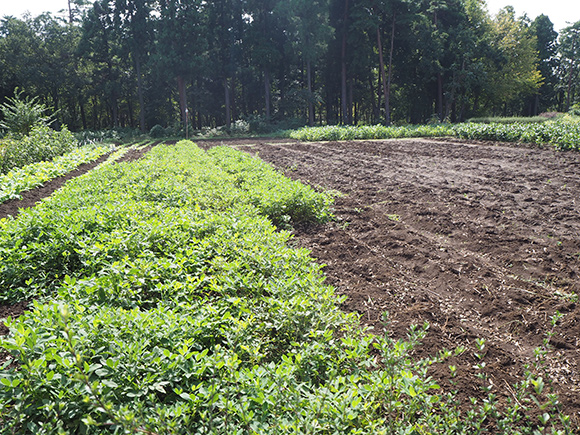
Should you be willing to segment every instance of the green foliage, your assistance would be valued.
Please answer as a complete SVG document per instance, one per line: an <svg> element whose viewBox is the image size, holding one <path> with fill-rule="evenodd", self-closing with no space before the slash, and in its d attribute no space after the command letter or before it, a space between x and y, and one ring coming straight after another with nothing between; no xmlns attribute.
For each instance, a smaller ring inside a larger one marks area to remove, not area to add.
<svg viewBox="0 0 580 435"><path fill-rule="evenodd" d="M403 138L414 137L429 137L448 136L453 134L453 130L450 126L443 124L438 125L403 126L399 127L392 126L388 127L382 125L366 126L335 126L313 127L306 127L289 133L289 137L300 140L315 141L350 140L375 139Z"/></svg>
<svg viewBox="0 0 580 435"><path fill-rule="evenodd" d="M480 119L481 123L474 122L452 125L433 125L400 127L370 126L342 126L308 127L288 132L289 137L300 140L313 141L358 140L416 137L429 137L456 136L460 138L509 142L520 142L540 144L550 144L559 149L580 150L580 122L578 118L571 116L565 116L554 120L546 120L542 117L537 117L543 122L520 122L520 118L514 118L502 119L502 122L490 122L495 119Z"/></svg>
<svg viewBox="0 0 580 435"><path fill-rule="evenodd" d="M263 162L240 153L219 147L207 154L187 140L173 146L158 146L147 154L147 158L129 165L110 165L90 174L90 182L85 181L85 176L67 183L66 193L53 196L44 207L37 208L5 223L0 234L0 286L3 290L0 299L12 300L33 295L50 293L57 288L63 275L90 276L108 265L117 262L124 264L125 257L133 258L143 251L155 252L164 248L156 238L163 237L152 230L152 225L165 227L172 232L171 222L176 219L186 219L185 228L190 228L189 217L180 217L173 208L210 210L214 213L233 213L243 209L244 214L266 216L279 227L305 222L319 222L329 218L331 201L328 195L317 193L311 188L285 178ZM179 238L174 241L180 246L188 240ZM30 277L30 270L36 270L35 274Z"/></svg>
<svg viewBox="0 0 580 435"><path fill-rule="evenodd" d="M90 130L86 130L79 132L73 134L80 145L84 145L105 142L118 142L125 143L143 138L144 136L139 129L127 128L113 128L115 129L100 130L94 131Z"/></svg>
<svg viewBox="0 0 580 435"><path fill-rule="evenodd" d="M20 138L8 137L0 140L0 174L5 173L14 168L18 168L33 163L52 159L72 150L78 145L72 133L65 127L60 131L55 131L45 125L39 124L35 124L32 128L28 136L24 136Z"/></svg>
<svg viewBox="0 0 580 435"><path fill-rule="evenodd" d="M522 124L535 123L541 123L546 122L551 120L552 118L547 117L543 116L537 116L533 117L489 117L471 118L466 122L473 123L486 123L511 124L518 123Z"/></svg>
<svg viewBox="0 0 580 435"><path fill-rule="evenodd" d="M55 158L53 160L29 164L21 168L11 170L6 174L0 176L0 203L10 199L21 198L20 193L38 186L52 179L66 174L84 163L88 163L97 159L108 151L108 148L102 147L93 148L91 147L82 147Z"/></svg>
<svg viewBox="0 0 580 435"><path fill-rule="evenodd" d="M3 116L3 121L0 122L0 128L6 130L17 138L30 134L34 127L38 125L46 126L53 120L53 115L46 115L48 108L43 104L39 103L37 97L32 98L28 97L22 98L22 91L16 89L14 97L8 98L6 103L0 105L0 110Z"/></svg>
<svg viewBox="0 0 580 435"><path fill-rule="evenodd" d="M158 124L151 128L149 135L152 138L161 138L165 136L166 136L165 128Z"/></svg>
<svg viewBox="0 0 580 435"><path fill-rule="evenodd" d="M519 142L541 144L550 144L559 149L576 150L580 150L580 122L572 117L565 117L558 120L545 122L540 124L536 123L524 124L520 123L510 124L501 124L497 123L485 124L478 124L472 123L460 124L453 127L455 133L459 138L486 140L509 142Z"/></svg>
<svg viewBox="0 0 580 435"><path fill-rule="evenodd" d="M580 117L580 103L573 105L568 112L569 115L573 116Z"/></svg>

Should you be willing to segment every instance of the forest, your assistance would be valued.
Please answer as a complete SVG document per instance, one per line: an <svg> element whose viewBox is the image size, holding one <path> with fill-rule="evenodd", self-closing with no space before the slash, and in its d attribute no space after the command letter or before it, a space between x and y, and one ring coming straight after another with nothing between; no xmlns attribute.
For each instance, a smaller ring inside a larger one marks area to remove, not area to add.
<svg viewBox="0 0 580 435"><path fill-rule="evenodd" d="M580 21L557 33L548 16L518 17L510 5L491 16L484 0L212 0L98 0L91 4L84 0L71 0L64 14L0 18L0 104L20 91L56 111L56 127L66 125L71 131L129 128L147 131L154 127L182 129L186 122L194 130L218 126L235 127L237 122L246 122L254 131L325 124L418 124L430 122L458 122L480 116L531 116L550 111L565 112L576 109L580 99Z"/></svg>

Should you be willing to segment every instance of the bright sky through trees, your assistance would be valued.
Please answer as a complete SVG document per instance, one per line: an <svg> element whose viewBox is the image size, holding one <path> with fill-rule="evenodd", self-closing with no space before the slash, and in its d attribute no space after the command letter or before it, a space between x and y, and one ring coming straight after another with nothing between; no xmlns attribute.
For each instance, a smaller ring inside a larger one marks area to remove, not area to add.
<svg viewBox="0 0 580 435"><path fill-rule="evenodd" d="M547 15L554 24L555 30L559 31L568 25L567 22L573 23L580 20L580 1L562 0L553 0L549 1L541 0L487 0L489 13L496 14L499 9L509 4L515 7L517 16L526 13L532 20L541 14ZM9 15L13 15L19 17L28 10L34 16L46 11L56 13L68 7L68 0L0 0L0 16Z"/></svg>
<svg viewBox="0 0 580 435"><path fill-rule="evenodd" d="M562 0L552 0L548 1L542 0L487 0L488 9L491 14L496 14L499 10L507 5L511 5L515 8L516 16L520 16L526 13L531 20L542 14L547 15L554 25L555 30L559 32L563 28L569 26L568 22L573 23L580 21L580 1Z"/></svg>
<svg viewBox="0 0 580 435"><path fill-rule="evenodd" d="M68 8L68 0L63 0L0 0L0 16L11 15L20 18L24 13L29 12L33 17L47 11L56 14L60 11Z"/></svg>

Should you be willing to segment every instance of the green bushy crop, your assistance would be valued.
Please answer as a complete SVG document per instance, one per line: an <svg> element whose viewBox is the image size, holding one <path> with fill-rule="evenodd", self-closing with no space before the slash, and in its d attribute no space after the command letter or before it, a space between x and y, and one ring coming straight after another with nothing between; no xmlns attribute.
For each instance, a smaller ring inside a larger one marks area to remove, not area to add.
<svg viewBox="0 0 580 435"><path fill-rule="evenodd" d="M538 123L542 123L550 121L554 117L540 116L535 116L533 117L490 117L472 118L466 121L469 123L483 123L490 124L488 123L507 124L513 124L517 123L522 124Z"/></svg>
<svg viewBox="0 0 580 435"><path fill-rule="evenodd" d="M406 138L409 137L432 137L452 135L453 131L449 126L445 125L399 126L401 127L393 126L388 127L380 125L372 126L337 126L307 127L294 131L290 132L289 136L295 139L309 141L359 140L372 139Z"/></svg>
<svg viewBox="0 0 580 435"><path fill-rule="evenodd" d="M453 127L455 133L459 138L511 142L519 142L541 144L550 144L559 149L580 150L580 122L572 117L566 117L555 121L549 121L539 124L500 124L496 123L486 124L477 124L473 123L459 124Z"/></svg>
<svg viewBox="0 0 580 435"><path fill-rule="evenodd" d="M80 165L97 159L109 150L105 147L81 147L48 161L33 163L20 168L12 169L7 173L0 176L0 203L10 199L17 199L21 198L20 193L40 185L52 179L66 174Z"/></svg>
<svg viewBox="0 0 580 435"><path fill-rule="evenodd" d="M0 233L0 285L3 290L0 299L11 299L54 291L64 274L89 276L109 264L138 256L139 251L155 252L173 239L158 234L149 227L155 224L160 229L164 221L169 229L174 214L183 210L230 214L241 209L246 215L265 216L279 226L311 221L322 221L330 217L331 197L284 177L266 164L250 157L239 157L225 149L214 149L211 155L194 146L191 142L184 141L176 146L158 146L147 154L147 158L130 164L110 165L90 175L90 183L81 177L68 183L66 192L51 198L44 207L36 208L14 220L5 220ZM170 214L161 221L157 214L160 209ZM179 239L175 243L183 244L188 241Z"/></svg>
<svg viewBox="0 0 580 435"><path fill-rule="evenodd" d="M567 116L553 120L542 118L543 122L514 122L466 123L451 125L436 125L389 127L379 125L371 126L340 126L306 127L288 133L291 138L308 141L361 140L398 138L455 136L459 138L511 142L520 142L540 144L550 144L559 149L565 149L576 150L580 149L580 122L577 117Z"/></svg>
<svg viewBox="0 0 580 435"><path fill-rule="evenodd" d="M0 174L4 174L15 168L19 168L32 163L49 160L66 153L70 151L78 145L71 132L66 127L59 131L54 131L45 125L37 124L32 129L28 135L17 138L8 136L0 141Z"/></svg>

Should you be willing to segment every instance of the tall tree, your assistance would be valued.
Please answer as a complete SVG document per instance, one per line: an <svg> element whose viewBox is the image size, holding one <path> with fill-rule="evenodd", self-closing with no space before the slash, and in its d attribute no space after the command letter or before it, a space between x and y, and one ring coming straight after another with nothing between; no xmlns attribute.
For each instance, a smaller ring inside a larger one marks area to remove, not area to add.
<svg viewBox="0 0 580 435"><path fill-rule="evenodd" d="M313 90L313 65L319 59L324 56L328 42L332 33L332 29L329 24L329 5L328 0L288 0L279 3L278 13L285 14L290 17L289 23L291 39L300 54L302 59L306 66L307 108L309 125L314 125L314 103L316 100Z"/></svg>
<svg viewBox="0 0 580 435"><path fill-rule="evenodd" d="M502 106L504 115L507 115L507 107L516 100L521 100L535 93L542 83L542 77L538 67L538 55L536 49L537 43L535 37L523 19L516 19L514 9L510 5L501 10L493 21L493 43L500 56L500 61L495 63L492 67L490 73L494 85L490 90L496 105Z"/></svg>
<svg viewBox="0 0 580 435"><path fill-rule="evenodd" d="M533 108L531 114L536 115L541 111L546 110L555 103L557 80L556 72L557 68L557 54L558 46L557 39L558 35L549 17L545 15L540 15L531 24L530 29L537 42L536 49L538 53L539 61L538 67L543 79L541 86L533 97Z"/></svg>
<svg viewBox="0 0 580 435"><path fill-rule="evenodd" d="M574 97L577 90L576 84L578 80L580 71L579 65L580 61L580 20L572 25L565 28L561 31L559 52L561 60L561 79L562 87L565 91L565 100L564 111L568 111L574 102Z"/></svg>
<svg viewBox="0 0 580 435"><path fill-rule="evenodd" d="M108 109L111 121L110 125L116 127L120 126L119 105L121 94L122 59L119 55L120 49L113 21L113 15L110 2L106 0L101 0L94 3L93 8L88 12L86 17L83 21L82 36L78 49L80 54L94 66L91 72L91 82L93 105L93 110L97 112L97 101L104 97L104 101ZM98 113L93 113L93 118L98 120ZM97 124L102 127L101 122Z"/></svg>
<svg viewBox="0 0 580 435"><path fill-rule="evenodd" d="M248 18L249 28L246 34L248 39L248 45L251 55L251 63L261 71L264 92L265 116L268 121L272 118L272 72L282 61L283 53L280 41L280 33L282 32L275 12L278 2L277 0L247 0L246 5L245 14Z"/></svg>
<svg viewBox="0 0 580 435"><path fill-rule="evenodd" d="M137 80L137 89L139 105L139 123L141 131L145 131L145 117L146 112L145 105L143 77L143 67L149 56L151 48L152 38L152 17L151 0L115 0L114 8L114 19L120 39L122 52L130 56L133 63Z"/></svg>
<svg viewBox="0 0 580 435"><path fill-rule="evenodd" d="M159 0L158 18L156 23L155 30L157 36L155 55L158 71L176 82L177 86L181 120L185 125L187 113L187 85L196 74L200 74L205 65L207 44L207 21L204 8L206 2L199 0Z"/></svg>
<svg viewBox="0 0 580 435"><path fill-rule="evenodd" d="M211 33L211 38L209 42L210 58L212 62L212 69L218 76L223 85L224 98L225 124L229 129L232 121L232 108L234 95L233 90L233 83L237 70L240 65L241 52L240 52L243 39L243 17L242 2L238 0L216 0L207 4L209 25L208 29Z"/></svg>

